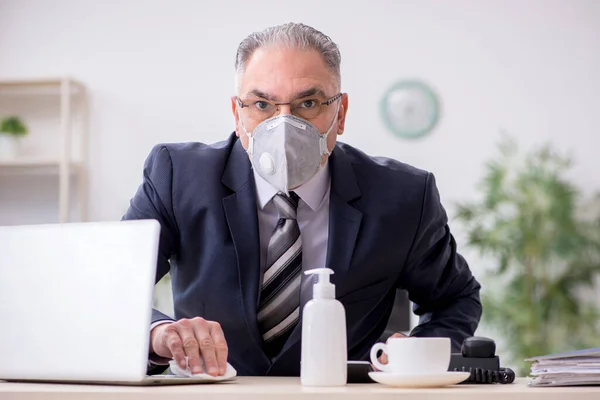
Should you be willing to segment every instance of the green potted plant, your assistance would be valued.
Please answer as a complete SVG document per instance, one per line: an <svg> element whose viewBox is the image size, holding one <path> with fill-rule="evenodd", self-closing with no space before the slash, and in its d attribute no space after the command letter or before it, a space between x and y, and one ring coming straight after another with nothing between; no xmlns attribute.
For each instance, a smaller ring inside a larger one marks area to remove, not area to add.
<svg viewBox="0 0 600 400"><path fill-rule="evenodd" d="M481 198L477 201L459 204L457 219L466 230L469 246L481 253L487 272L482 277L483 322L501 338L507 349L504 358L518 369L521 376L528 374L531 364L523 361L527 357L596 346L600 345L600 315L596 298L595 283L600 274L600 198L592 199L584 208L583 195L567 176L572 163L569 158L558 153L547 144L522 156L513 140L506 139L500 144L500 156L489 162L481 186Z"/></svg>
<svg viewBox="0 0 600 400"><path fill-rule="evenodd" d="M0 121L0 159L8 159L15 158L18 153L20 141L20 138L24 136L28 133L28 129L20 118L16 116L8 116Z"/></svg>

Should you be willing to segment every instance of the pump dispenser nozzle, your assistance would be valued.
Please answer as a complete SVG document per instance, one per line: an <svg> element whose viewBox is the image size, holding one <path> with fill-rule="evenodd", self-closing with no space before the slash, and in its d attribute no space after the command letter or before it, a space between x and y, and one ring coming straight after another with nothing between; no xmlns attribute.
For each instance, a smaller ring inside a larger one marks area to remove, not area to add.
<svg viewBox="0 0 600 400"><path fill-rule="evenodd" d="M303 272L307 275L318 275L318 282L313 285L313 298L324 298L335 299L335 286L330 281L330 275L334 274L334 271L328 268L319 268L310 270Z"/></svg>

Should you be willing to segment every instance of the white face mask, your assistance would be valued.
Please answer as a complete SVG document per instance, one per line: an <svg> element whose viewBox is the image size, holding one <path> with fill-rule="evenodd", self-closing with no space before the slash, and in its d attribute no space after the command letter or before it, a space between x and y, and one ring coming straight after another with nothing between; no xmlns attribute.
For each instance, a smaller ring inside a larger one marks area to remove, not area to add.
<svg viewBox="0 0 600 400"><path fill-rule="evenodd" d="M310 122L289 114L284 114L273 117L264 121L258 125L251 134L248 133L240 117L242 127L249 139L247 152L249 156L253 167L259 174L263 178L279 191L288 194L288 190L298 187L310 180L319 170L323 155L330 155L327 145L327 137L334 125L340 108L338 103L334 119L327 131L323 134Z"/></svg>

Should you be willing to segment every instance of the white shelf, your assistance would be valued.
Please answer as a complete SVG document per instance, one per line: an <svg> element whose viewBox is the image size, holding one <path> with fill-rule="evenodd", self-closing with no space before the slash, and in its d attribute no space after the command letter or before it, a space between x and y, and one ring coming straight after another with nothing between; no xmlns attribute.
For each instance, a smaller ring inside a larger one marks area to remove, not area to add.
<svg viewBox="0 0 600 400"><path fill-rule="evenodd" d="M56 159L46 158L19 158L21 159L9 160L0 160L0 169L15 169L38 168L58 168L60 165L60 160ZM72 163L68 163L71 169L75 170L79 167L78 163L70 162Z"/></svg>
<svg viewBox="0 0 600 400"><path fill-rule="evenodd" d="M71 211L71 179L74 175L78 187L77 194L77 200L79 207L79 219L83 221L87 220L87 183L86 170L87 150L88 108L86 92L83 84L69 77L26 78L20 77L0 78L0 96L21 96L58 95L57 103L60 122L60 127L57 138L59 146L57 157L21 157L11 160L0 160L0 174L36 174L43 175L52 174L58 176L59 206L59 222L69 222ZM72 153L75 122L73 116L76 109L80 111L78 146L81 162L73 158Z"/></svg>
<svg viewBox="0 0 600 400"><path fill-rule="evenodd" d="M0 79L0 94L5 95L25 95L34 94L39 95L48 94L61 95L63 86L65 83L69 83L69 92L71 95L85 92L84 91L84 86L79 82L68 77L62 78L27 78L5 79Z"/></svg>
<svg viewBox="0 0 600 400"><path fill-rule="evenodd" d="M27 87L52 86L58 88L60 88L63 83L67 81L72 85L83 87L81 83L75 80L68 77L62 78L56 77L58 78L20 78L4 79L0 79L0 87L16 87L20 88Z"/></svg>

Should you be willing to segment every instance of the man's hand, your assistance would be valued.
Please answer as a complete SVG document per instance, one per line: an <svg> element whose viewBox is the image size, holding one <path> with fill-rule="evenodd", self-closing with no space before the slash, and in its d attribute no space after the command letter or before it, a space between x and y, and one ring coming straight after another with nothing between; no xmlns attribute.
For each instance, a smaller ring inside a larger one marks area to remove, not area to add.
<svg viewBox="0 0 600 400"><path fill-rule="evenodd" d="M193 374L205 372L213 376L224 375L226 371L228 353L228 349L222 329L219 323L198 317L191 319L182 319L177 322L159 325L152 329L150 339L151 351L161 357L168 358L174 358L181 368L186 368L185 356L188 356L188 364ZM203 371L200 356L204 360L207 371Z"/></svg>
<svg viewBox="0 0 600 400"><path fill-rule="evenodd" d="M379 362L383 364L387 364L388 362L388 358L386 354L382 352L382 355L378 358ZM403 334L399 333L395 333L388 338L389 341L389 338L406 338L407 336Z"/></svg>

